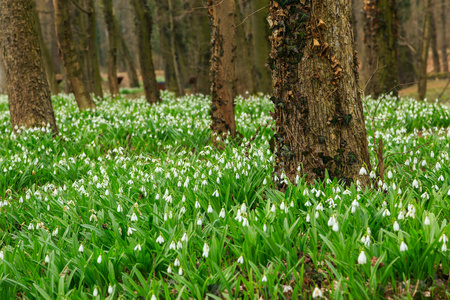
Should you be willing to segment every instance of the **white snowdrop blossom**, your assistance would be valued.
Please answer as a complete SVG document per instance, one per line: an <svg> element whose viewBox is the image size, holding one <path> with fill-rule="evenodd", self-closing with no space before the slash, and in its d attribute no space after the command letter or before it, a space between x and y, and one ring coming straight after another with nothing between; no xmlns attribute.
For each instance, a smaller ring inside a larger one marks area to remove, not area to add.
<svg viewBox="0 0 450 300"><path fill-rule="evenodd" d="M210 249L206 242L205 242L203 247L203 251L202 256L206 258L208 257Z"/></svg>
<svg viewBox="0 0 450 300"><path fill-rule="evenodd" d="M100 264L102 263L102 255L99 255L97 259L97 263Z"/></svg>
<svg viewBox="0 0 450 300"><path fill-rule="evenodd" d="M140 244L138 244L134 247L134 251L141 251L142 249Z"/></svg>
<svg viewBox="0 0 450 300"><path fill-rule="evenodd" d="M403 241L401 241L400 248L400 252L403 252L408 250L408 248L407 244Z"/></svg>
<svg viewBox="0 0 450 300"><path fill-rule="evenodd" d="M393 228L394 231L399 231L399 223L396 221L394 221Z"/></svg>
<svg viewBox="0 0 450 300"><path fill-rule="evenodd" d="M361 176L366 175L368 174L366 168L364 166L360 169L359 174L359 175L363 175Z"/></svg>
<svg viewBox="0 0 450 300"><path fill-rule="evenodd" d="M365 254L364 250L362 250L359 255L358 258L358 264L366 264L367 262L367 258Z"/></svg>
<svg viewBox="0 0 450 300"><path fill-rule="evenodd" d="M237 260L238 265L239 264L243 264L244 263L244 259L242 254Z"/></svg>
<svg viewBox="0 0 450 300"><path fill-rule="evenodd" d="M78 247L78 251L82 253L84 250L83 244L80 244L79 249Z"/></svg>
<svg viewBox="0 0 450 300"><path fill-rule="evenodd" d="M424 223L424 225L430 225L430 222L431 224L428 214L425 218Z"/></svg>
<svg viewBox="0 0 450 300"><path fill-rule="evenodd" d="M162 235L160 234L156 240L157 243L162 244L164 243L164 239Z"/></svg>
<svg viewBox="0 0 450 300"><path fill-rule="evenodd" d="M316 286L312 294L312 298L321 298L323 297L323 293L322 293L321 289L320 289Z"/></svg>
<svg viewBox="0 0 450 300"><path fill-rule="evenodd" d="M225 216L225 210L226 209L222 208L219 214L219 218L223 218L224 220Z"/></svg>

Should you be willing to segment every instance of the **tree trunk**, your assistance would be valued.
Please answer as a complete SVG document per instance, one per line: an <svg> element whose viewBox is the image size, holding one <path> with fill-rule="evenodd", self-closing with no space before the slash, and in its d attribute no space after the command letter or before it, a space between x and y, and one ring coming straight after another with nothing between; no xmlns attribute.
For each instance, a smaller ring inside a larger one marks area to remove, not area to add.
<svg viewBox="0 0 450 300"><path fill-rule="evenodd" d="M423 23L423 29L421 45L420 54L420 58L418 72L418 100L424 100L426 96L427 86L427 69L428 55L430 43L430 32L431 12L431 0L427 0L426 4L425 15Z"/></svg>
<svg viewBox="0 0 450 300"><path fill-rule="evenodd" d="M269 25L272 31L271 41L272 47L269 64L272 69L272 76L274 93L272 100L275 105L273 116L276 122L276 133L275 138L277 146L275 172L280 179L283 172L292 183L297 175L304 176L309 184L324 178L327 171L331 179L335 177L347 184L358 179L364 185L368 183L368 175L358 175L363 165L370 172L370 161L364 117L358 82L358 65L353 41L352 12L351 0L315 0L284 6L273 0L270 3ZM285 185L279 181L278 187L283 190Z"/></svg>
<svg viewBox="0 0 450 300"><path fill-rule="evenodd" d="M168 2L169 24L169 30L170 36L169 34L170 44L171 54L172 56L175 74L175 75L177 79L178 87L180 94L180 95L184 95L184 87L182 75L180 71L180 65L175 40L175 30L173 14L173 9L172 0L167 0Z"/></svg>
<svg viewBox="0 0 450 300"><path fill-rule="evenodd" d="M0 94L6 93L6 82L5 73L2 60L1 59L1 54L0 56ZM0 46L1 48L1 43Z"/></svg>
<svg viewBox="0 0 450 300"><path fill-rule="evenodd" d="M398 96L398 62L397 58L398 30L397 5L396 0L365 0L364 10L365 16L364 41L366 46L366 58L369 77L365 93L377 98L382 94L393 92L395 96Z"/></svg>
<svg viewBox="0 0 450 300"><path fill-rule="evenodd" d="M119 43L122 49L126 64L126 67L129 78L130 83L130 87L139 87L139 81L135 63L125 40L120 30L117 31L118 37ZM118 29L120 27L116 25ZM116 19L116 23L117 25L117 21Z"/></svg>
<svg viewBox="0 0 450 300"><path fill-rule="evenodd" d="M445 72L449 72L449 68L447 52L447 45L446 24L446 20L448 11L446 9L448 4L445 3L446 0L442 0L441 14L442 22L441 38L442 42L441 49L442 53L442 57L443 71Z"/></svg>
<svg viewBox="0 0 450 300"><path fill-rule="evenodd" d="M236 135L236 128L234 107L235 85L235 66L234 62L236 57L235 30L235 0L207 0L210 14L210 22L212 26L211 46L212 50L210 74L211 82L211 108L210 113L212 122L211 126L212 134L217 134L219 137L231 135L234 139ZM213 137L213 143L217 145L217 140Z"/></svg>
<svg viewBox="0 0 450 300"><path fill-rule="evenodd" d="M37 34L37 26L33 4L31 0L1 0L0 5L0 55L5 67L8 90L11 123L14 128L23 126L27 128L39 126L50 126L54 133L58 133L52 105L50 90L44 69L39 40Z"/></svg>
<svg viewBox="0 0 450 300"><path fill-rule="evenodd" d="M440 60L438 51L437 38L437 34L436 21L434 17L434 13L430 12L431 15L430 20L429 27L430 25L430 45L432 53L433 64L435 73L439 73L441 71L440 64Z"/></svg>
<svg viewBox="0 0 450 300"><path fill-rule="evenodd" d="M268 12L268 8L256 12L256 11L268 5L268 0L254 0L252 8L253 12L255 12L252 16L252 28L253 54L254 59L253 66L254 70L255 88L256 92L262 92L267 94L271 94L273 90L272 91L271 75L266 66L269 58L270 48L270 43L268 38L270 35L270 31L266 19Z"/></svg>
<svg viewBox="0 0 450 300"><path fill-rule="evenodd" d="M250 56L249 50L251 46L248 42L245 35L244 26L240 25L240 26L236 28L236 41L237 45L236 52L237 53L235 61L236 80L236 84L235 88L238 95L245 95L246 92L255 93L255 88L253 80L252 68L253 66ZM245 16L242 16L239 4L236 4L236 15L238 20L243 20ZM263 36L257 38L266 40L268 39L264 36Z"/></svg>
<svg viewBox="0 0 450 300"><path fill-rule="evenodd" d="M66 76L73 92L79 108L81 110L92 109L96 107L86 85L86 81L83 73L80 64L75 48L71 29L68 4L70 0L53 0L55 11L55 24L58 42L59 54L63 64Z"/></svg>
<svg viewBox="0 0 450 300"><path fill-rule="evenodd" d="M33 12L36 26L37 34L42 54L44 66L47 78L50 88L52 94L56 95L59 93L59 89L52 60L50 53L47 47L43 38L39 17L36 7L35 3L33 1Z"/></svg>
<svg viewBox="0 0 450 300"><path fill-rule="evenodd" d="M104 10L104 16L108 33L108 82L111 95L119 95L119 87L117 77L117 31L115 19L113 11L113 7L112 0L103 0Z"/></svg>
<svg viewBox="0 0 450 300"><path fill-rule="evenodd" d="M132 1L135 11L135 24L139 54L139 59L143 84L146 97L148 103L153 104L161 101L157 84L155 72L152 55L151 39L153 23L151 12L145 0L134 0Z"/></svg>
<svg viewBox="0 0 450 300"><path fill-rule="evenodd" d="M96 18L95 7L94 0L87 0L87 8L89 12L88 17L88 24L86 29L87 35L87 39L88 61L88 72L92 74L90 83L91 89L94 93L97 98L103 98L102 81L100 73L98 53L97 45Z"/></svg>

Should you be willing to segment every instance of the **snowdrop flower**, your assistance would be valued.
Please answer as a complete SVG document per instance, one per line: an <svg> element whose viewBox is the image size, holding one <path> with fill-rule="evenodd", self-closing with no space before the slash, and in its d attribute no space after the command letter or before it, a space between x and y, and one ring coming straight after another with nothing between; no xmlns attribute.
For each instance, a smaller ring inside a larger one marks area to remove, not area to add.
<svg viewBox="0 0 450 300"><path fill-rule="evenodd" d="M319 218L319 213L317 210L315 213L315 217L316 219Z"/></svg>
<svg viewBox="0 0 450 300"><path fill-rule="evenodd" d="M78 251L82 253L84 250L83 244L80 244Z"/></svg>
<svg viewBox="0 0 450 300"><path fill-rule="evenodd" d="M359 174L360 175L367 175L368 174L366 169L364 166L360 169Z"/></svg>
<svg viewBox="0 0 450 300"><path fill-rule="evenodd" d="M186 232L185 232L182 237L181 240L181 241L186 242L188 242L188 236Z"/></svg>
<svg viewBox="0 0 450 300"><path fill-rule="evenodd" d="M249 223L247 218L243 217L242 220L243 220L242 225L244 227L249 226Z"/></svg>
<svg viewBox="0 0 450 300"><path fill-rule="evenodd" d="M31 222L28 227L28 230L34 230L35 228L33 224Z"/></svg>
<svg viewBox="0 0 450 300"><path fill-rule="evenodd" d="M281 204L280 203L280 208L281 210L285 210L286 206L285 207L285 203L283 200Z"/></svg>
<svg viewBox="0 0 450 300"><path fill-rule="evenodd" d="M267 183L267 179L265 178L263 182L263 185L266 185Z"/></svg>
<svg viewBox="0 0 450 300"><path fill-rule="evenodd" d="M359 204L357 200L355 200L357 199L353 200L352 204L350 205L352 205L351 209L351 213L355 213L357 208L359 207Z"/></svg>
<svg viewBox="0 0 450 300"><path fill-rule="evenodd" d="M312 206L312 203L308 200L305 204L306 207L308 207Z"/></svg>
<svg viewBox="0 0 450 300"><path fill-rule="evenodd" d="M0 260L4 260L4 252L2 249L0 252Z"/></svg>
<svg viewBox="0 0 450 300"><path fill-rule="evenodd" d="M215 190L212 195L212 196L219 197L219 193L218 190Z"/></svg>
<svg viewBox="0 0 450 300"><path fill-rule="evenodd" d="M117 208L117 212L120 212L118 213L123 212L123 209L121 205L119 204Z"/></svg>
<svg viewBox="0 0 450 300"><path fill-rule="evenodd" d="M408 212L406 213L406 217L410 217L414 219L415 217L415 207L411 204L409 204L408 207Z"/></svg>
<svg viewBox="0 0 450 300"><path fill-rule="evenodd" d="M428 215L427 215L424 221L424 225L430 225L430 223L431 223Z"/></svg>
<svg viewBox="0 0 450 300"><path fill-rule="evenodd" d="M388 216L390 216L390 211L387 209L385 209L382 215L383 217Z"/></svg>
<svg viewBox="0 0 450 300"><path fill-rule="evenodd" d="M239 264L243 264L244 263L244 259L242 254L237 260L238 265Z"/></svg>
<svg viewBox="0 0 450 300"><path fill-rule="evenodd" d="M93 296L96 297L98 296L98 289L96 286L93 292Z"/></svg>
<svg viewBox="0 0 450 300"><path fill-rule="evenodd" d="M306 221L307 222L309 223L310 221L310 214L308 213L307 212Z"/></svg>
<svg viewBox="0 0 450 300"><path fill-rule="evenodd" d="M162 235L160 234L156 240L156 242L160 244L164 243L164 239Z"/></svg>
<svg viewBox="0 0 450 300"><path fill-rule="evenodd" d="M267 282L267 278L265 274L264 274L261 280L261 282Z"/></svg>
<svg viewBox="0 0 450 300"><path fill-rule="evenodd" d="M172 269L170 264L167 269L167 273L170 274L172 273Z"/></svg>
<svg viewBox="0 0 450 300"><path fill-rule="evenodd" d="M393 230L395 231L399 231L399 225L397 221L395 221L393 225Z"/></svg>
<svg viewBox="0 0 450 300"><path fill-rule="evenodd" d="M45 263L49 263L50 262L50 258L48 254L47 254L44 261Z"/></svg>
<svg viewBox="0 0 450 300"><path fill-rule="evenodd" d="M388 178L391 179L393 178L393 174L391 170L389 170L388 173Z"/></svg>
<svg viewBox="0 0 450 300"><path fill-rule="evenodd" d="M169 250L175 250L176 249L176 245L174 241L172 241L169 247Z"/></svg>
<svg viewBox="0 0 450 300"><path fill-rule="evenodd" d="M201 207L199 202L197 201L196 200L194 207L195 205L196 210L197 209Z"/></svg>
<svg viewBox="0 0 450 300"><path fill-rule="evenodd" d="M440 181L444 182L445 179L444 179L443 175L439 175L441 176L437 179Z"/></svg>
<svg viewBox="0 0 450 300"><path fill-rule="evenodd" d="M413 188L419 188L419 183L417 179L414 179L412 184Z"/></svg>
<svg viewBox="0 0 450 300"><path fill-rule="evenodd" d="M276 207L274 203L271 208L271 212L275 213L276 211Z"/></svg>
<svg viewBox="0 0 450 300"><path fill-rule="evenodd" d="M97 259L97 263L100 264L102 263L102 255L99 255Z"/></svg>
<svg viewBox="0 0 450 300"><path fill-rule="evenodd" d="M247 205L246 207L245 201L241 206L240 210L242 213L246 213L247 209Z"/></svg>
<svg viewBox="0 0 450 300"><path fill-rule="evenodd" d="M219 214L219 218L225 218L225 210L226 209L222 208Z"/></svg>
<svg viewBox="0 0 450 300"><path fill-rule="evenodd" d="M284 285L283 292L283 294L288 293L293 291L291 290L293 290L291 286L287 285Z"/></svg>
<svg viewBox="0 0 450 300"><path fill-rule="evenodd" d="M206 242L205 243L203 247L203 251L202 256L206 258L208 257L210 249Z"/></svg>
<svg viewBox="0 0 450 300"><path fill-rule="evenodd" d="M136 229L129 227L128 226L127 234L128 236L132 235L133 231L136 231Z"/></svg>
<svg viewBox="0 0 450 300"><path fill-rule="evenodd" d="M142 249L140 244L137 244L134 249L134 251L141 251Z"/></svg>
<svg viewBox="0 0 450 300"><path fill-rule="evenodd" d="M315 298L322 298L323 296L323 294L321 290L316 286L313 292L312 297Z"/></svg>
<svg viewBox="0 0 450 300"><path fill-rule="evenodd" d="M177 257L174 262L174 266L177 267L181 265L179 260L178 257Z"/></svg>
<svg viewBox="0 0 450 300"><path fill-rule="evenodd" d="M202 226L202 219L200 216L197 221L197 225L200 226Z"/></svg>
<svg viewBox="0 0 450 300"><path fill-rule="evenodd" d="M213 208L212 207L210 203L207 209L207 213L212 213L213 212Z"/></svg>
<svg viewBox="0 0 450 300"><path fill-rule="evenodd" d="M23 197L20 197L19 202L19 203L23 203Z"/></svg>
<svg viewBox="0 0 450 300"><path fill-rule="evenodd" d="M108 294L112 294L113 292L113 286L112 288L111 283L108 288Z"/></svg>
<svg viewBox="0 0 450 300"><path fill-rule="evenodd" d="M324 204L320 203L316 206L316 211L323 211L324 207L323 209L323 205Z"/></svg>
<svg viewBox="0 0 450 300"><path fill-rule="evenodd" d="M444 234L440 237L439 242L447 243L449 239L448 238L445 234Z"/></svg>
<svg viewBox="0 0 450 300"><path fill-rule="evenodd" d="M371 179L375 179L376 177L376 173L372 170L369 175Z"/></svg>
<svg viewBox="0 0 450 300"><path fill-rule="evenodd" d="M399 213L398 218L398 220L400 220L404 219L405 212L403 211L405 210L401 210Z"/></svg>
<svg viewBox="0 0 450 300"><path fill-rule="evenodd" d="M157 300L157 297L153 294L151 298L151 300Z"/></svg>
<svg viewBox="0 0 450 300"><path fill-rule="evenodd" d="M266 232L267 230L267 226L265 223L263 226L263 231Z"/></svg>
<svg viewBox="0 0 450 300"><path fill-rule="evenodd" d="M53 230L52 235L53 236L57 236L58 232L58 227L57 227Z"/></svg>
<svg viewBox="0 0 450 300"><path fill-rule="evenodd" d="M336 232L340 230L339 229L338 221L334 221L336 222L333 224L332 230Z"/></svg>
<svg viewBox="0 0 450 300"><path fill-rule="evenodd" d="M178 273L181 277L183 275L183 271L181 265L178 271Z"/></svg>
<svg viewBox="0 0 450 300"><path fill-rule="evenodd" d="M365 254L364 250L362 250L359 255L358 258L358 264L366 264L367 262L367 258Z"/></svg>
<svg viewBox="0 0 450 300"><path fill-rule="evenodd" d="M328 221L328 226L333 226L335 224L336 220L334 215L330 217Z"/></svg>
<svg viewBox="0 0 450 300"><path fill-rule="evenodd" d="M408 250L408 247L404 241L401 241L400 250L400 252L403 252Z"/></svg>
<svg viewBox="0 0 450 300"><path fill-rule="evenodd" d="M442 252L446 252L447 251L447 247L446 243L443 243L441 249Z"/></svg>

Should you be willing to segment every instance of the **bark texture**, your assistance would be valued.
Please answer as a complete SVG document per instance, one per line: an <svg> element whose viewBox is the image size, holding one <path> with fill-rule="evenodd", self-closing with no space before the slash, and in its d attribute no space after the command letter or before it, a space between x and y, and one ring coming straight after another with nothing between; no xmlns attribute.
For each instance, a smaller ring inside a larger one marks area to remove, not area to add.
<svg viewBox="0 0 450 300"><path fill-rule="evenodd" d="M119 88L117 76L117 46L118 42L117 33L118 29L116 25L113 9L113 5L112 0L103 0L104 10L104 16L108 33L108 82L111 95L119 95Z"/></svg>
<svg viewBox="0 0 450 300"><path fill-rule="evenodd" d="M363 165L370 171L370 162L364 117L358 82L358 64L353 42L352 9L351 0L323 0L301 1L298 5L296 1L284 0L275 1L271 0L268 20L272 33L270 39L272 47L269 63L271 67L274 93L272 100L275 105L273 116L276 122L276 161L275 172L280 179L284 172L289 181L294 182L300 165L300 176L305 175L307 182L311 183L315 180L323 179L326 171L333 178L349 183L359 179L363 185L368 183L368 175L359 176L359 171ZM282 190L285 184L280 182L277 186Z"/></svg>
<svg viewBox="0 0 450 300"><path fill-rule="evenodd" d="M431 10L431 0L427 0L425 8L425 16L423 22L423 29L421 45L420 50L420 56L418 74L418 100L424 100L426 96L427 86L427 71L428 55L430 44L430 34Z"/></svg>
<svg viewBox="0 0 450 300"><path fill-rule="evenodd" d="M236 87L235 85L237 95L245 95L246 91L252 94L256 91L253 80L254 78L252 71L253 64L250 55L250 50L252 46L246 38L244 27L242 24L236 28L236 41L237 45L236 52L235 68L236 76ZM237 20L243 20L245 17L241 12L240 8L238 4L236 4L236 14ZM268 40L264 37L261 37L262 40ZM264 68L264 62L263 65Z"/></svg>
<svg viewBox="0 0 450 300"><path fill-rule="evenodd" d="M151 12L145 0L133 0L133 4L135 11L135 24L139 54L139 60L141 68L141 72L145 94L148 103L153 104L161 101L157 84L154 66L152 56L151 40L153 23Z"/></svg>
<svg viewBox="0 0 450 300"><path fill-rule="evenodd" d="M0 55L5 67L6 79L8 90L10 114L12 126L24 127L26 128L49 125L54 133L58 133L51 100L50 90L46 75L44 71L44 66L37 32L34 8L33 4L31 0L4 0L0 2Z"/></svg>
<svg viewBox="0 0 450 300"><path fill-rule="evenodd" d="M55 23L60 57L64 67L65 73L80 110L93 109L95 105L87 87L86 80L82 71L78 56L75 48L71 29L69 9L68 5L70 0L53 0L55 11Z"/></svg>
<svg viewBox="0 0 450 300"><path fill-rule="evenodd" d="M212 133L221 136L230 136L234 138L236 135L236 128L234 107L235 85L235 53L236 49L235 38L235 4L234 0L208 0L208 4L212 29L211 38L211 47L212 51L210 72L211 86L211 108L210 113L212 122L211 127ZM213 144L217 140L213 137Z"/></svg>
<svg viewBox="0 0 450 300"><path fill-rule="evenodd" d="M442 0L441 17L442 26L441 33L441 38L442 42L441 47L442 58L443 70L445 72L449 72L449 66L447 53L448 41L447 43L446 27L447 15L449 7L445 0Z"/></svg>
<svg viewBox="0 0 450 300"><path fill-rule="evenodd" d="M392 91L396 97L398 94L398 62L397 58L398 32L397 0L364 0L364 15L365 19L364 38L364 42L366 46L366 57L369 79L365 93L377 98L382 94Z"/></svg>
<svg viewBox="0 0 450 300"><path fill-rule="evenodd" d="M56 95L59 93L59 89L52 60L50 53L44 41L38 13L34 1L33 4L33 12L35 20L37 35L39 42L41 50L44 66L49 84L51 92Z"/></svg>
<svg viewBox="0 0 450 300"><path fill-rule="evenodd" d="M94 93L97 98L103 98L102 81L100 73L98 51L97 45L96 18L94 0L87 0L88 18L88 24L86 29L87 35L87 41L88 61L88 67L87 72L91 74L89 83L90 89Z"/></svg>
<svg viewBox="0 0 450 300"><path fill-rule="evenodd" d="M440 64L440 60L438 50L437 35L436 20L433 12L431 10L430 24L429 22L430 30L430 44L432 55L434 71L435 72L439 73L441 71Z"/></svg>

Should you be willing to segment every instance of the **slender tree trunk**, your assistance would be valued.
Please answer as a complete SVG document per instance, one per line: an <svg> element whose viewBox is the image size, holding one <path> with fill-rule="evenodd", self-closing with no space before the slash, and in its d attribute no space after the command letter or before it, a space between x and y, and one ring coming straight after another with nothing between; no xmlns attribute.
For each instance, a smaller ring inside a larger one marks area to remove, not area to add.
<svg viewBox="0 0 450 300"><path fill-rule="evenodd" d="M141 68L141 72L145 94L148 103L153 104L161 101L157 84L154 66L153 63L151 41L153 22L151 12L145 0L134 0L132 1L135 11L135 24L139 54L139 60Z"/></svg>
<svg viewBox="0 0 450 300"><path fill-rule="evenodd" d="M446 24L446 20L448 16L448 4L444 2L447 0L442 0L441 14L442 24L441 34L442 46L441 44L443 71L445 72L449 72L449 66L447 52L447 45Z"/></svg>
<svg viewBox="0 0 450 300"><path fill-rule="evenodd" d="M255 90L253 79L252 69L253 65L250 56L249 50L251 46L248 42L245 35L244 27L242 25L236 28L236 41L237 45L236 52L237 53L235 61L236 81L236 94L243 95L247 92L253 93ZM242 16L239 4L236 4L236 15L238 20L242 20L246 16ZM262 36L257 38L267 40L267 38Z"/></svg>
<svg viewBox="0 0 450 300"><path fill-rule="evenodd" d="M35 3L33 1L33 12L35 20L37 35L39 42L42 54L44 66L47 77L52 94L57 95L59 92L58 84L56 80L56 77L52 59L43 38L42 31L39 18L39 15L36 9Z"/></svg>
<svg viewBox="0 0 450 300"><path fill-rule="evenodd" d="M211 89L211 85L209 76L209 72L211 52L211 32L207 13L203 11L197 11L192 17L192 23L191 27L192 31L192 34L195 38L194 51L197 51L198 55L197 65L196 68L197 92L204 94L209 94ZM195 7L199 7L202 5L202 1L195 1Z"/></svg>
<svg viewBox="0 0 450 300"><path fill-rule="evenodd" d="M94 93L97 98L103 98L102 81L100 73L98 53L97 44L96 19L95 6L94 0L87 0L87 7L89 12L88 17L88 23L86 31L87 33L87 48L89 56L88 57L88 72L92 74L90 83L91 89Z"/></svg>
<svg viewBox="0 0 450 300"><path fill-rule="evenodd" d="M235 0L208 0L208 4L212 29L211 44L212 50L210 76L211 80L211 108L210 113L212 122L211 127L213 135L217 133L218 137L231 135L234 139L236 135L236 128L234 107L235 85L235 66L234 62L236 57L235 30ZM213 137L213 143L217 145L218 141Z"/></svg>
<svg viewBox="0 0 450 300"><path fill-rule="evenodd" d="M86 81L83 73L81 67L74 45L70 22L69 9L68 4L70 0L53 0L55 11L55 24L58 42L60 58L62 60L66 76L73 92L79 108L81 110L92 109L96 107L86 85Z"/></svg>
<svg viewBox="0 0 450 300"><path fill-rule="evenodd" d="M23 126L27 128L39 126L48 126L52 129L54 134L58 132L53 110L49 85L44 71L44 67L37 30L38 25L36 22L34 7L31 0L2 0L0 3L0 56L5 65L8 90L11 123L14 128Z"/></svg>
<svg viewBox="0 0 450 300"><path fill-rule="evenodd" d="M6 93L6 82L5 73L2 60L1 59L1 54L0 56L0 94ZM1 43L0 46L1 48Z"/></svg>
<svg viewBox="0 0 450 300"><path fill-rule="evenodd" d="M120 30L117 31L118 37L119 43L122 49L126 64L126 67L130 82L130 87L139 87L139 81L135 64L133 58L124 38ZM116 19L116 23L117 25L117 21ZM119 28L119 26L116 27Z"/></svg>
<svg viewBox="0 0 450 300"><path fill-rule="evenodd" d="M427 86L427 69L428 57L430 42L430 38L431 34L430 34L431 10L431 0L426 0L425 15L423 23L423 29L421 45L419 66L418 73L418 96L419 100L424 100L426 96Z"/></svg>
<svg viewBox="0 0 450 300"><path fill-rule="evenodd" d="M278 177L282 178L284 172L290 182L294 182L297 174L306 178L309 183L324 178L327 171L331 178L337 178L347 184L358 179L364 185L368 183L368 175L360 176L359 171L363 165L370 171L370 161L364 117L358 82L358 64L353 42L352 11L351 0L314 0L283 6L273 0L270 3L270 13L268 19L272 32L271 40L272 48L269 64L272 69L272 75L274 94L272 99L276 107L273 114L277 129L275 137L277 146L275 171ZM284 184L280 182L277 187L284 189Z"/></svg>
<svg viewBox="0 0 450 300"><path fill-rule="evenodd" d="M175 37L175 28L173 14L173 9L172 0L167 0L168 2L168 8L169 18L170 46L173 62L174 67L175 75L177 79L178 87L179 90L181 95L185 94L184 93L184 87L182 75L180 71L180 66L179 59L176 46Z"/></svg>
<svg viewBox="0 0 450 300"><path fill-rule="evenodd" d="M119 94L119 87L117 77L117 36L118 28L116 28L116 24L114 15L113 11L113 7L112 0L103 0L104 10L104 16L107 28L108 34L108 82L111 95L115 95Z"/></svg>
<svg viewBox="0 0 450 300"><path fill-rule="evenodd" d="M378 98L382 94L392 91L397 97L398 93L398 62L397 58L398 30L397 5L396 0L365 0L364 12L365 14L365 30L364 41L366 45L366 54L368 73L371 77L368 82L366 93Z"/></svg>
<svg viewBox="0 0 450 300"><path fill-rule="evenodd" d="M270 43L268 38L270 35L270 31L266 19L269 10L266 8L257 12L252 15L252 33L254 65L255 81L255 90L258 92L262 92L268 94L272 94L272 87L270 70L268 70L266 66L269 58L270 48ZM253 3L253 12L254 12L268 5L268 0L255 0Z"/></svg>
<svg viewBox="0 0 450 300"><path fill-rule="evenodd" d="M437 38L437 34L436 21L434 17L434 14L431 10L430 14L431 14L429 26L430 26L430 45L432 53L433 64L435 73L439 73L441 71L440 64L440 60L438 50Z"/></svg>

